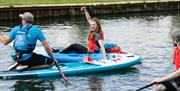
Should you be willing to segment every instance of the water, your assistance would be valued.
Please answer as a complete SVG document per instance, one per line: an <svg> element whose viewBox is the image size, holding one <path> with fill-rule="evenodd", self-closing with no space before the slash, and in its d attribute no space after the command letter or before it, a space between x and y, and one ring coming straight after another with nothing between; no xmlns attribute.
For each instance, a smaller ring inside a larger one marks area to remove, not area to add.
<svg viewBox="0 0 180 91"><path fill-rule="evenodd" d="M160 77L173 71L174 67L172 64L172 56L173 48L169 34L170 31L179 30L180 28L180 17L178 13L172 14L159 14L154 13L146 15L140 14L123 15L107 16L99 16L103 29L105 33L105 40L107 41L116 43L121 46L122 50L128 52L134 53L143 57L142 63L126 69L107 72L102 73L86 74L79 75L73 76L68 76L69 81L73 86L65 86L62 79L57 77L51 78L36 79L18 80L0 80L0 85L1 91L59 91L133 91L145 85L150 83L154 78ZM36 21L42 28L46 36L49 43L52 47L65 47L73 43L78 43L86 45L86 41L88 30L88 26L87 22L84 17L79 18L67 18L41 19ZM7 70L7 67L11 65L13 62L9 55L12 51L9 46L5 46L0 43L0 70ZM18 21L7 21L5 22L0 22L0 31L8 30L8 28L14 26ZM144 90L145 91L153 91L152 87ZM2 32L2 34L7 36L9 32Z"/></svg>

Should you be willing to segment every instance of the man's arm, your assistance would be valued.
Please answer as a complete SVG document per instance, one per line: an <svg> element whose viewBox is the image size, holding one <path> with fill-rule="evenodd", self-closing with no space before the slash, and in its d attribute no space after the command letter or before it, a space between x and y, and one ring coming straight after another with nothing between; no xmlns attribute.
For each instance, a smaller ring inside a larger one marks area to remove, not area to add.
<svg viewBox="0 0 180 91"><path fill-rule="evenodd" d="M47 41L45 40L41 42L43 45L46 51L53 61L54 63L55 61L57 65L58 63L54 58L50 47Z"/></svg>
<svg viewBox="0 0 180 91"><path fill-rule="evenodd" d="M6 45L10 43L10 42L13 40L7 37L4 37L0 32L0 42Z"/></svg>

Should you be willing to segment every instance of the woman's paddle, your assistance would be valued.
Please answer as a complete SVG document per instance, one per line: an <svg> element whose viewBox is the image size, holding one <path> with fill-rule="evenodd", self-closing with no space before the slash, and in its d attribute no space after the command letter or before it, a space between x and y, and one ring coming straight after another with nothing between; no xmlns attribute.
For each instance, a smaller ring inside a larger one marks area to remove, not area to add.
<svg viewBox="0 0 180 91"><path fill-rule="evenodd" d="M154 82L152 83L147 85L143 87L136 90L137 91L139 91L143 89L147 88L156 84L159 84L161 82Z"/></svg>
<svg viewBox="0 0 180 91"><path fill-rule="evenodd" d="M83 62L90 63L94 62L93 61L93 59L89 56L90 52L88 50L87 55L83 60Z"/></svg>

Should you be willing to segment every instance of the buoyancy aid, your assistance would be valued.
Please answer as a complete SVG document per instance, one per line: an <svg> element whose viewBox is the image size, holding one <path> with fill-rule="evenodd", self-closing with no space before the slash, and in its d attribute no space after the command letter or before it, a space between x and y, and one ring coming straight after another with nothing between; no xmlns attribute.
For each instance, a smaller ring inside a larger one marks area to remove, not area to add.
<svg viewBox="0 0 180 91"><path fill-rule="evenodd" d="M90 52L95 52L96 46L98 46L99 48L99 46L95 44L99 43L95 40L95 36L93 36L93 38L88 39L88 48ZM104 33L101 33L103 39L104 41Z"/></svg>
<svg viewBox="0 0 180 91"><path fill-rule="evenodd" d="M21 58L22 54L27 53L33 53L31 52L35 49L35 45L37 44L34 44L30 43L28 35L28 33L32 26L30 26L27 28L22 29L22 27L20 24L19 29L16 34L16 36L14 40L14 45L13 45L15 49L17 56L17 58Z"/></svg>
<svg viewBox="0 0 180 91"><path fill-rule="evenodd" d="M180 50L177 46L174 50L174 53L173 62L175 65L177 70L178 69L180 68Z"/></svg>

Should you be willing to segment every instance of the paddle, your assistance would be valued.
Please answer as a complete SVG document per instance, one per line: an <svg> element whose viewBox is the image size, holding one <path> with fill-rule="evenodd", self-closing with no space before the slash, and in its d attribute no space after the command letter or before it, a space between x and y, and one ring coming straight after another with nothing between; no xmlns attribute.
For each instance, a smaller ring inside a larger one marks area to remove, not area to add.
<svg viewBox="0 0 180 91"><path fill-rule="evenodd" d="M64 73L63 73L55 60L53 60L55 64L55 65L57 68L60 74L64 80L64 82L70 85L72 85L67 81L69 80L65 77Z"/></svg>
<svg viewBox="0 0 180 91"><path fill-rule="evenodd" d="M143 87L136 90L137 91L139 91L143 89L147 88L156 84L162 83L160 82L154 82L152 83L151 83Z"/></svg>
<svg viewBox="0 0 180 91"><path fill-rule="evenodd" d="M95 65L100 66L104 65L104 62L100 61L93 60L89 55L90 52L88 51L87 55L83 60L82 62L89 64L91 64Z"/></svg>
<svg viewBox="0 0 180 91"><path fill-rule="evenodd" d="M87 55L83 60L83 62L90 63L94 62L93 61L93 60L89 55L90 52L88 50Z"/></svg>
<svg viewBox="0 0 180 91"><path fill-rule="evenodd" d="M60 51L57 49L51 48L53 53L58 53Z"/></svg>

